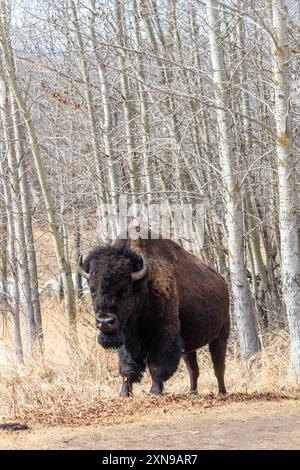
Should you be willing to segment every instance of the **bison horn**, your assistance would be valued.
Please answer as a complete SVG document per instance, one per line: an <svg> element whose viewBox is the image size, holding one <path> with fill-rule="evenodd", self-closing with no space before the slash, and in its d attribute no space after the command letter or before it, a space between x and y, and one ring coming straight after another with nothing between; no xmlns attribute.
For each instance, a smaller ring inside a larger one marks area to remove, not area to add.
<svg viewBox="0 0 300 470"><path fill-rule="evenodd" d="M82 276L83 277L87 279L87 280L90 279L90 273L88 273L85 271L83 269L82 255L80 255L78 261L78 268L77 266L78 271Z"/></svg>
<svg viewBox="0 0 300 470"><path fill-rule="evenodd" d="M142 253L141 256L143 263L143 267L138 271L132 273L132 280L135 281L141 280L143 278L148 274L148 263L146 258Z"/></svg>

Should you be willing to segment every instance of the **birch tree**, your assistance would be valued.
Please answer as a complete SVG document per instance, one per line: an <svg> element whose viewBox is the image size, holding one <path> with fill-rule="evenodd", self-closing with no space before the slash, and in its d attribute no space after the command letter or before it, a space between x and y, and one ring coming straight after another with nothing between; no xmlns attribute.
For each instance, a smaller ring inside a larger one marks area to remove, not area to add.
<svg viewBox="0 0 300 470"><path fill-rule="evenodd" d="M126 73L125 54L124 50L127 46L127 33L125 23L125 14L123 0L115 0L115 9L117 32L117 37L118 45L122 46L117 51L118 64L120 73L120 85L121 89L123 106L126 148L128 159L130 188L132 195L134 206L135 207L136 198L139 190L139 184L137 170L137 165L134 150L133 125L133 114L132 109L133 103L130 96L129 81Z"/></svg>
<svg viewBox="0 0 300 470"><path fill-rule="evenodd" d="M298 234L299 227L297 217L297 200L295 175L296 163L293 146L293 139L291 123L291 112L290 108L291 92L290 88L291 78L289 68L290 55L289 50L288 27L288 12L284 0L272 0L272 12L274 45L273 49L275 102L274 112L276 121L277 143L276 147L277 155L278 174L280 239L281 253L281 265L283 289L283 296L286 307L291 339L291 366L295 380L300 384L300 250Z"/></svg>
<svg viewBox="0 0 300 470"><path fill-rule="evenodd" d="M15 229L13 216L12 199L7 172L7 166L5 162L3 147L1 148L0 163L0 170L3 188L5 204L5 208L7 216L7 226L8 248L7 252L8 258L8 265L12 281L12 289L13 295L9 291L7 287L3 283L3 293L7 295L7 304L12 315L14 346L16 360L20 363L24 362L23 353L23 349L20 324L19 287L18 277L17 262L15 247ZM0 95L1 107L2 105L3 92Z"/></svg>
<svg viewBox="0 0 300 470"><path fill-rule="evenodd" d="M10 54L9 38L6 32L5 23L5 2L2 0L0 14L0 44L2 53L3 63L8 83L11 88L26 126L30 142L31 149L35 164L47 211L48 219L52 234L58 263L60 268L64 290L64 295L66 310L69 322L69 331L73 342L76 342L77 335L76 330L76 313L74 292L70 267L64 256L63 245L59 231L59 226L53 206L52 200L48 186L39 144L31 117L30 113L23 98L17 82L12 58Z"/></svg>
<svg viewBox="0 0 300 470"><path fill-rule="evenodd" d="M20 189L20 195L23 220L24 220L24 239L25 245L23 249L26 249L28 268L28 276L30 284L31 298L35 328L35 334L39 343L40 352L43 352L43 331L41 310L38 287L38 278L36 254L36 249L34 239L32 223L32 214L27 175L27 169L25 159L25 153L22 144L22 133L20 123L20 117L15 100L10 92L10 98L14 136L14 144Z"/></svg>
<svg viewBox="0 0 300 470"><path fill-rule="evenodd" d="M207 0L207 17L209 29L209 37L216 104L223 107L216 110L219 133L219 148L224 187L224 197L226 204L226 222L228 234L228 241L229 261L234 314L238 331L241 350L243 356L248 357L260 350L255 316L251 294L247 278L243 235L244 231L243 226L242 191L238 176L235 171L236 155L232 131L233 123L229 112L230 102L230 89L223 57L220 20L218 9L218 2L214 0Z"/></svg>
<svg viewBox="0 0 300 470"><path fill-rule="evenodd" d="M6 147L7 163L8 177L11 190L11 207L13 214L14 231L16 238L16 247L17 255L15 259L17 262L18 275L19 281L20 297L25 317L27 354L32 355L34 351L35 343L37 336L31 293L30 278L28 263L24 225L23 214L21 202L20 186L17 161L13 143L14 139L12 132L13 128L11 120L11 116L8 99L6 91L6 85L2 77L2 82L0 88L2 93L1 100L2 104L1 109L1 115Z"/></svg>
<svg viewBox="0 0 300 470"><path fill-rule="evenodd" d="M12 199L11 189L9 184L7 160L5 156L7 149L1 144L0 165L0 171L2 182L4 197L7 225L7 237L8 239L7 248L9 248L0 254L8 256L7 264L10 270L12 281L12 288L13 296L8 290L4 283L7 279L7 272L5 277L1 275L3 294L7 294L7 303L11 311L13 322L13 332L14 340L15 356L18 362L23 363L23 350L20 323L19 300L19 289L18 274L16 252L16 241ZM7 105L7 97L5 80L0 76L0 107L2 115L5 113L5 109Z"/></svg>

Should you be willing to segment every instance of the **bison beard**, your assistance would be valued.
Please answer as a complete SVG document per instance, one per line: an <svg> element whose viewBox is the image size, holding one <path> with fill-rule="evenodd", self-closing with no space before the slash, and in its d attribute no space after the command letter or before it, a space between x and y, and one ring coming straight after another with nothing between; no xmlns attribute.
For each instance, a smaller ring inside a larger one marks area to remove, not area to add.
<svg viewBox="0 0 300 470"><path fill-rule="evenodd" d="M230 329L229 304L228 288L222 277L192 254L187 252L173 241L164 239L139 240L134 243L129 239L118 239L114 244L100 247L91 252L84 262L80 261L79 268L82 275L88 279L92 296L97 326L101 331L98 337L99 344L106 349L117 349L119 357L119 370L123 380L121 394L126 397L132 393L132 384L141 380L147 366L152 379L151 393L162 394L164 382L174 374L178 366L181 356L186 364L190 378L190 391L196 394L199 371L196 351L208 343L220 394L226 393L224 381L226 347Z"/></svg>
<svg viewBox="0 0 300 470"><path fill-rule="evenodd" d="M105 349L116 349L121 347L124 343L124 336L121 332L117 332L117 333L110 334L106 333L100 333L98 336L98 343Z"/></svg>

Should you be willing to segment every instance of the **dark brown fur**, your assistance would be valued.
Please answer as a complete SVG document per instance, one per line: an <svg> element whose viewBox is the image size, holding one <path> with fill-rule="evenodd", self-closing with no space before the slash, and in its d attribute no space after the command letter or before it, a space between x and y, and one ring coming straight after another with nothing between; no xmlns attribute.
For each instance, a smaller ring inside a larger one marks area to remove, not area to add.
<svg viewBox="0 0 300 470"><path fill-rule="evenodd" d="M148 366L153 380L152 393L161 393L164 383L177 369L181 354L186 363L190 376L190 391L196 392L199 372L195 350L205 345L209 346L220 393L226 393L224 378L226 346L230 328L229 315L229 299L227 287L222 277L202 262L197 257L186 251L173 241L165 239L132 241L118 239L113 247L99 248L98 255L92 253L85 262L85 269L92 273L90 284L95 284L92 288L98 292L98 299L94 307L95 311L114 311L120 320L120 330L122 346L118 349L120 361L120 372L123 377L122 394L127 395L131 393L133 382L141 380L144 369ZM131 272L140 269L141 260L137 253L145 254L149 263L149 272L146 278L134 284L131 283ZM118 290L130 285L127 299L118 301Z"/></svg>

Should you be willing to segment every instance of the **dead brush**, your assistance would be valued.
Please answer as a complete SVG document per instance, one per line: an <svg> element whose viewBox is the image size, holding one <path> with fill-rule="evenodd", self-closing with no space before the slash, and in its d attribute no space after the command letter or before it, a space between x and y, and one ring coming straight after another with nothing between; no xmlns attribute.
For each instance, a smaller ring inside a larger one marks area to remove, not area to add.
<svg viewBox="0 0 300 470"><path fill-rule="evenodd" d="M25 365L21 366L15 362L13 352L11 324L4 330L0 338L1 361L0 366L0 398L1 406L0 419L13 419L25 417L44 420L47 415L47 421L55 423L66 421L72 423L92 410L97 414L97 409L102 410L102 416L111 413L111 399L118 409L117 402L123 407L124 400L117 399L121 381L118 371L117 353L104 351L97 343L93 315L87 301L83 302L78 310L78 325L79 347L71 356L68 344L67 325L62 305L56 300L48 299L43 302L43 322L45 338L45 358L33 359L25 358ZM242 394L282 396L295 393L289 374L289 338L287 332L282 330L264 334L262 351L247 361L242 361L239 355L236 338L232 335L227 358L226 377L227 388L232 397ZM207 347L199 351L200 374L199 389L199 402L205 398L214 396L218 388ZM181 363L176 374L166 383L167 397L179 397L185 404L192 402L188 395L188 376L184 364ZM131 415L139 403L158 403L154 406L163 406L164 400L153 400L149 397L150 379L146 372L142 383L134 387L135 398L125 407Z"/></svg>

